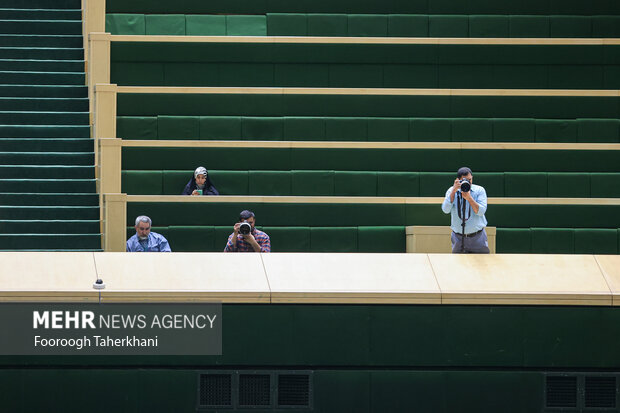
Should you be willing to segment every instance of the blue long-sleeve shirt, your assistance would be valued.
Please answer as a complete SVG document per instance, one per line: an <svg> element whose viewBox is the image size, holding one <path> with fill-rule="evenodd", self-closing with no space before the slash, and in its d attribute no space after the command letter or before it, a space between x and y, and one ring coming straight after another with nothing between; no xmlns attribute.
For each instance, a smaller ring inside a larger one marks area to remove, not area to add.
<svg viewBox="0 0 620 413"><path fill-rule="evenodd" d="M466 219L465 234L470 234L479 231L487 226L487 221L485 215L487 208L487 195L485 189L481 186L472 184L470 191L473 199L479 205L479 209L476 214L467 200L461 198L461 209L463 201L466 205L465 216L470 218ZM459 216L458 207L458 202L460 195L460 190L455 193L454 201L450 203L450 195L452 191L452 186L446 192L445 198L442 204L442 209L444 213L451 214L451 229L458 234L462 234L462 221Z"/></svg>
<svg viewBox="0 0 620 413"><path fill-rule="evenodd" d="M164 236L155 232L150 232L147 239L143 242L141 242L136 234L135 234L127 240L126 249L127 252L172 252L168 242Z"/></svg>

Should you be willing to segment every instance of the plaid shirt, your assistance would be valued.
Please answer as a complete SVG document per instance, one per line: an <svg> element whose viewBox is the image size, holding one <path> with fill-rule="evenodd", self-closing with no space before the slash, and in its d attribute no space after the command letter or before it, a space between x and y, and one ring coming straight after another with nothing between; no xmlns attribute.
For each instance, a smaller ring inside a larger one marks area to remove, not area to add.
<svg viewBox="0 0 620 413"><path fill-rule="evenodd" d="M254 252L254 249L250 243L245 241L240 233L237 235L237 239L236 246L233 241L234 232L228 238L227 244L223 252ZM271 250L270 238L266 233L255 228L252 233L260 247L260 252L270 252Z"/></svg>

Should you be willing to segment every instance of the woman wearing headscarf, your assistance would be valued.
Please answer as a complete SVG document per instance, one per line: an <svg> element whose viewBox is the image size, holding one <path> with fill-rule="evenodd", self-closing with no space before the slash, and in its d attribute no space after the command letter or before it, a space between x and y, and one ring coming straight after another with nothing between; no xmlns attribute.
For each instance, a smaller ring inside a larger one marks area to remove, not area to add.
<svg viewBox="0 0 620 413"><path fill-rule="evenodd" d="M208 173L205 167L199 166L195 171L192 178L185 187L185 188L182 194L185 195L219 195L219 193L210 180Z"/></svg>

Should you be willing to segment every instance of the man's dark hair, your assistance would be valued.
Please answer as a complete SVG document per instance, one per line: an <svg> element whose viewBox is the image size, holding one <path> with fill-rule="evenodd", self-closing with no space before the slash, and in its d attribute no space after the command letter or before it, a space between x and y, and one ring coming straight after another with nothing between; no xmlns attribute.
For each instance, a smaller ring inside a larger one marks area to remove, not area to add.
<svg viewBox="0 0 620 413"><path fill-rule="evenodd" d="M462 167L458 169L457 174L457 178L460 178L466 175L471 174L472 174L472 170L468 167Z"/></svg>
<svg viewBox="0 0 620 413"><path fill-rule="evenodd" d="M255 217L255 214L251 211L247 210L243 210L240 214L240 221L246 220L252 217Z"/></svg>

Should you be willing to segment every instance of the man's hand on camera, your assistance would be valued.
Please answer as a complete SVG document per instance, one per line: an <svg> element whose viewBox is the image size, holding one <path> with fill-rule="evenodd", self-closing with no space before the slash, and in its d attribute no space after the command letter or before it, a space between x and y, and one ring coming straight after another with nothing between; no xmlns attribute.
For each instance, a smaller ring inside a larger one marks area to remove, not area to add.
<svg viewBox="0 0 620 413"><path fill-rule="evenodd" d="M462 197L466 200L468 200L468 201L472 199L471 192L467 191L469 192L461 192Z"/></svg>
<svg viewBox="0 0 620 413"><path fill-rule="evenodd" d="M250 233L243 235L244 240L251 244L255 244L256 242L255 238L251 232Z"/></svg>
<svg viewBox="0 0 620 413"><path fill-rule="evenodd" d="M239 222L237 222L234 226L234 233L236 236L239 232L240 227L241 223Z"/></svg>
<svg viewBox="0 0 620 413"><path fill-rule="evenodd" d="M455 192L461 188L461 183L459 178L456 178L454 182L453 188L453 192Z"/></svg>

